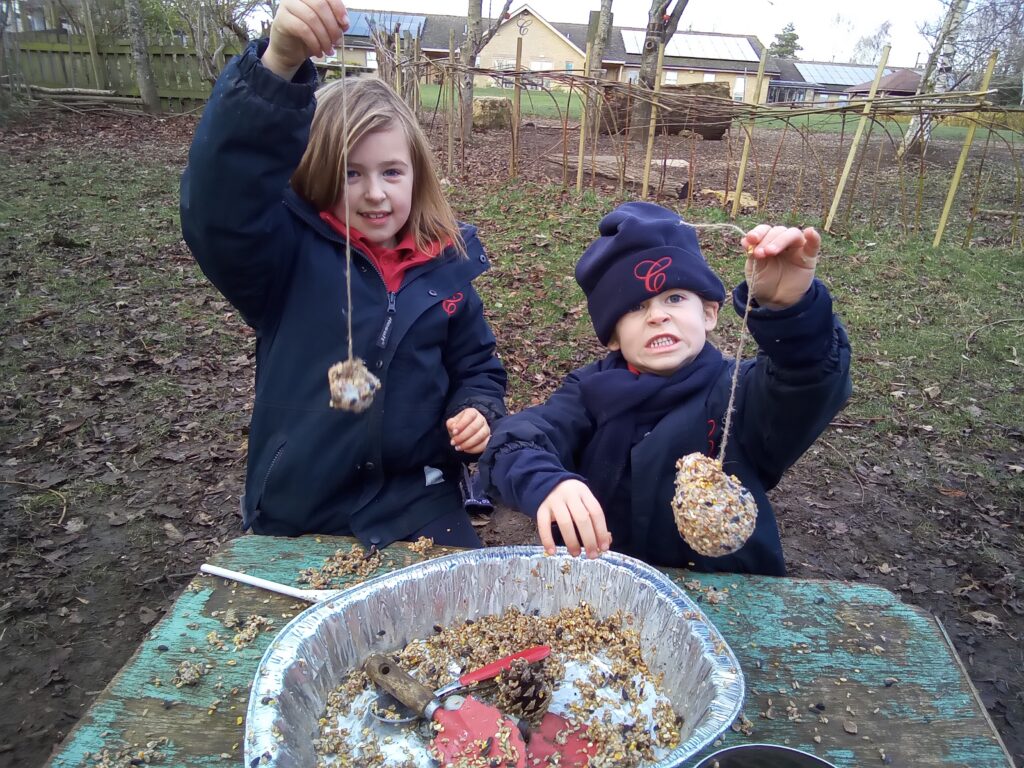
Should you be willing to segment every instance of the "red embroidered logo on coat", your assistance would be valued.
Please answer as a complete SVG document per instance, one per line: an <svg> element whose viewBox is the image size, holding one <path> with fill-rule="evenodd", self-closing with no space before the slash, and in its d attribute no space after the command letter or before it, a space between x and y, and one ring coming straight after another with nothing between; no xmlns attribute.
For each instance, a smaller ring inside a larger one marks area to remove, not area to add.
<svg viewBox="0 0 1024 768"><path fill-rule="evenodd" d="M656 260L645 260L637 264L634 270L634 275L643 282L646 290L651 294L660 293L667 279L665 273L672 263L671 258L666 256Z"/></svg>
<svg viewBox="0 0 1024 768"><path fill-rule="evenodd" d="M717 425L714 419L708 419L709 430L707 435L708 439L709 452L708 456L714 456L716 444L713 438Z"/></svg>
<svg viewBox="0 0 1024 768"><path fill-rule="evenodd" d="M456 311L459 303L463 300L464 296L463 292L459 292L442 301L442 307L447 315L452 316Z"/></svg>

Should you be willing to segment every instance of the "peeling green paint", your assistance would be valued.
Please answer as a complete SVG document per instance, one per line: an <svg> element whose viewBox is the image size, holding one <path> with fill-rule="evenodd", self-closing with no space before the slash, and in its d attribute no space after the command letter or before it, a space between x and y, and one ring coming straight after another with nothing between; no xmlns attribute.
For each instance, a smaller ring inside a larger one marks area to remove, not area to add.
<svg viewBox="0 0 1024 768"><path fill-rule="evenodd" d="M669 575L695 599L736 653L748 684L744 714L753 733L727 732L699 758L726 746L754 742L782 744L821 756L841 768L881 764L881 749L897 765L987 768L1008 768L1009 762L933 618L882 588L859 584L670 571ZM85 754L139 744L166 735L163 767L238 768L242 761L243 724L249 688L260 659L276 633L307 606L298 601L205 576L193 582L199 589L184 592L85 716L50 763L51 768L86 768ZM292 539L246 536L233 541L214 560L219 565L295 586L301 569L319 566L338 549L351 546L351 540L314 537ZM250 646L235 652L221 613L232 606L241 618L255 613L274 619L274 631L260 633ZM176 688L171 680L183 660L208 662L212 668L195 687ZM402 546L383 551L383 572L425 559ZM210 646L206 636L215 630L226 644L225 651ZM713 604L709 587L725 598Z"/></svg>

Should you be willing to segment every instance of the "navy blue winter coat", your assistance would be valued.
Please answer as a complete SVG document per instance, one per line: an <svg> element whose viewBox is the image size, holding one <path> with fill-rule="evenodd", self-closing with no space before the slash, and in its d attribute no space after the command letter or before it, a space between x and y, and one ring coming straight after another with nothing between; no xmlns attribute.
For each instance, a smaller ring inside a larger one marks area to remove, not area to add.
<svg viewBox="0 0 1024 768"><path fill-rule="evenodd" d="M740 550L724 557L707 557L694 552L677 531L671 508L677 459L692 452L717 455L734 363L716 350L711 363L720 369L711 386L684 400L653 424L639 425L629 454L628 487L621 487L603 498L590 483L604 511L613 540L612 548L659 566L688 567L698 570L784 575L785 567L777 523L766 494L821 433L851 394L849 341L840 321L832 313L831 298L823 283L816 281L797 305L778 311L752 307L748 325L760 348L756 359L742 363L724 470L737 476L758 502L758 516L754 534ZM485 484L505 502L533 516L553 487L568 479L597 480L606 460L585 450L595 434L595 420L580 397L581 383L608 368L626 366L619 352L573 372L547 402L501 420L480 463ZM746 283L734 290L733 303L741 315L747 300Z"/></svg>
<svg viewBox="0 0 1024 768"><path fill-rule="evenodd" d="M482 302L470 282L488 268L488 260L472 226L461 226L469 258L449 248L436 259L407 271L399 292L389 294L377 269L365 255L353 248L352 292L354 352L383 383L370 409L359 415L330 408L327 369L348 356L344 239L319 218L318 211L287 187L304 151L314 111L315 70L308 61L289 84L258 63L265 43L254 43L225 67L197 128L181 185L181 214L184 236L203 271L256 332L256 381L243 506L243 525L257 533L280 535L308 533L353 534L366 543L384 546L461 507L458 479L461 456L452 449L443 420L472 405L490 420L504 414L505 371L494 353L496 341L483 316Z"/></svg>

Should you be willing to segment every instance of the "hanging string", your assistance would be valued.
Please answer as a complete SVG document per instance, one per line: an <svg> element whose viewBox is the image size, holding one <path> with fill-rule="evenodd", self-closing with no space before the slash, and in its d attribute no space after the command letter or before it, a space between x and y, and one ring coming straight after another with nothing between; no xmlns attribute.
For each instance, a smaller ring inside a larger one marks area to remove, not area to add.
<svg viewBox="0 0 1024 768"><path fill-rule="evenodd" d="M349 213L349 201L347 187L348 160L350 132L349 118L346 101L347 95L347 69L345 53L345 38L343 30L338 44L340 49L342 82L342 108L344 128L342 154L343 176L342 181L346 234L345 242L346 282L346 309L348 350L347 359L352 360L354 355L353 338L351 268L352 270L351 239L351 231Z"/></svg>
<svg viewBox="0 0 1024 768"><path fill-rule="evenodd" d="M743 349L748 331L747 319L752 305L754 277L755 272L753 266L748 283L747 301L744 309L739 340L738 338L734 359L734 368L731 379L730 390L723 427L723 434L719 453L720 461L724 463L727 445L731 429L731 422L734 409L736 392L741 364ZM711 223L709 224L689 224L696 229L721 230L734 231L745 237L746 232L738 226L730 223Z"/></svg>

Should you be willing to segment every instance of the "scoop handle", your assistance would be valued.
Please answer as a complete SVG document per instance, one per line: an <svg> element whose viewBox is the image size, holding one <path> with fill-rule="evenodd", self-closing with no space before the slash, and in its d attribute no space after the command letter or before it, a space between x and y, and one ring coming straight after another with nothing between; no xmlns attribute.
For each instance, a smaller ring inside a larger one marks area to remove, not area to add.
<svg viewBox="0 0 1024 768"><path fill-rule="evenodd" d="M418 681L405 671L392 659L382 654L372 654L363 662L363 669L372 682L418 714L422 714L429 719L437 703L433 691Z"/></svg>
<svg viewBox="0 0 1024 768"><path fill-rule="evenodd" d="M458 682L462 687L494 678L503 671L507 670L515 660L522 658L531 664L549 657L551 650L550 646L542 645L528 648L495 661L469 672L459 677Z"/></svg>

